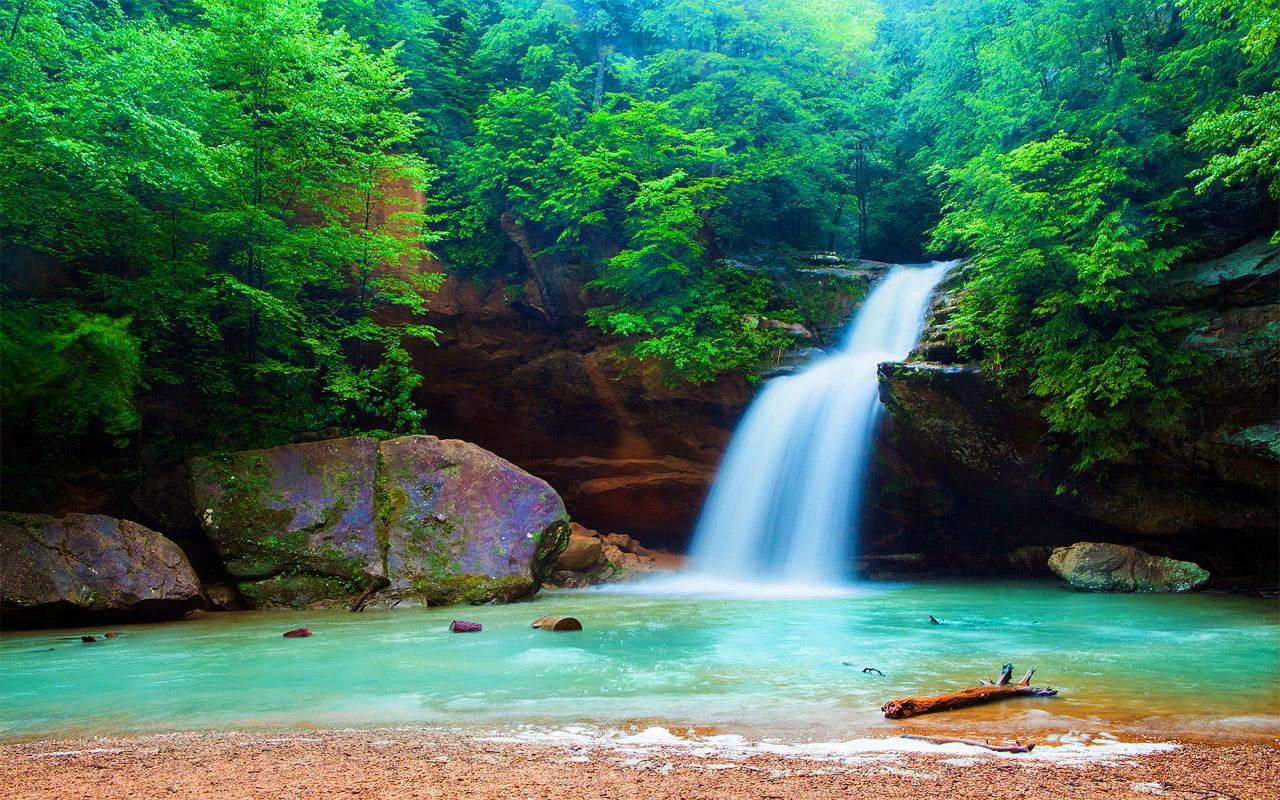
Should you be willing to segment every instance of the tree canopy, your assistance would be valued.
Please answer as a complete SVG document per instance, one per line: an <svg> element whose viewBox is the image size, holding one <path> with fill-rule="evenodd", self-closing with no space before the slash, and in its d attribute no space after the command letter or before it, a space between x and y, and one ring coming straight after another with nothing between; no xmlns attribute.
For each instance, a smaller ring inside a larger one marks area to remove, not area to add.
<svg viewBox="0 0 1280 800"><path fill-rule="evenodd" d="M764 277L729 266L723 256L773 248L825 249L894 262L963 255L970 264L954 334L991 372L1044 398L1048 424L1089 468L1142 446L1134 425L1175 426L1182 408L1176 382L1198 366L1174 345L1187 320L1152 291L1170 266L1274 228L1280 188L1280 9L1275 0L275 0L13 0L0 11L0 245L5 271L1 344L6 425L45 459L94 436L129 448L268 445L317 429L413 431L424 423L412 392L422 379L404 342L434 335L421 316L442 276L423 259L481 280L509 268L517 232L526 269L571 265L587 280L585 322L620 340L627 357L661 366L671 381L710 381L728 370L750 374L781 338L753 323L767 309L785 316Z"/></svg>

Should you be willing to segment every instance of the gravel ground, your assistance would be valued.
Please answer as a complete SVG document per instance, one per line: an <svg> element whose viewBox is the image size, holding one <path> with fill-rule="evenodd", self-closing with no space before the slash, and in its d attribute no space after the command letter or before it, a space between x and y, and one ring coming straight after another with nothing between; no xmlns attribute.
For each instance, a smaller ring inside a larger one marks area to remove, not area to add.
<svg viewBox="0 0 1280 800"><path fill-rule="evenodd" d="M1183 743L1174 751L1101 760L1067 761L1042 755L1052 748L1039 747L1036 758L948 748L935 754L873 752L828 759L656 745L641 747L494 740L480 735L427 729L292 731L280 734L210 733L0 743L0 798L145 799L155 798L248 799L387 798L480 798L568 800L576 798L659 798L673 800L745 798L829 798L842 800L935 798L954 800L1175 798L1183 800L1280 800L1280 741L1226 745Z"/></svg>

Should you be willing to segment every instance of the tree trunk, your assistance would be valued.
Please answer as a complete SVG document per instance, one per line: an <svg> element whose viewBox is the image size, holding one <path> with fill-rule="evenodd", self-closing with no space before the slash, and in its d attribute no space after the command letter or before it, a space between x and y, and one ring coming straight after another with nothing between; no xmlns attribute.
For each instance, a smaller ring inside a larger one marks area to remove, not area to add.
<svg viewBox="0 0 1280 800"><path fill-rule="evenodd" d="M1012 664L1005 664L999 679L995 682L983 679L980 686L938 696L911 697L892 700L881 706L886 718L897 719L977 705L1018 696L1053 696L1057 694L1057 690L1030 686L1029 682L1036 669L1029 670L1018 684L1009 684L1013 668Z"/></svg>
<svg viewBox="0 0 1280 800"><path fill-rule="evenodd" d="M602 103L605 72L606 53L604 46L597 47L597 60L594 85L592 107L593 111L599 110Z"/></svg>

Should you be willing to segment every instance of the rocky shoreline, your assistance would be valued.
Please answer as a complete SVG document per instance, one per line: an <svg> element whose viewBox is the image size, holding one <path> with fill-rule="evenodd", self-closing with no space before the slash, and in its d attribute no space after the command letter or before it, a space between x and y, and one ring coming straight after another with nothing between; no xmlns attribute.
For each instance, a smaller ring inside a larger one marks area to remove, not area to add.
<svg viewBox="0 0 1280 800"><path fill-rule="evenodd" d="M220 799L353 797L386 798L669 798L673 800L790 797L841 799L949 797L958 800L1069 797L1073 800L1148 800L1160 797L1214 800L1280 798L1280 747L1275 743L1213 745L1183 741L1142 753L1127 750L1107 757L1084 748L1041 747L1031 754L996 754L961 745L947 745L928 750L892 747L894 740L864 740L883 744L842 753L745 751L688 746L672 741L617 747L605 742L535 742L512 737L412 728L370 730L294 730L276 733L186 733L138 737L46 740L0 744L0 785L11 800L56 797L80 800L147 797Z"/></svg>

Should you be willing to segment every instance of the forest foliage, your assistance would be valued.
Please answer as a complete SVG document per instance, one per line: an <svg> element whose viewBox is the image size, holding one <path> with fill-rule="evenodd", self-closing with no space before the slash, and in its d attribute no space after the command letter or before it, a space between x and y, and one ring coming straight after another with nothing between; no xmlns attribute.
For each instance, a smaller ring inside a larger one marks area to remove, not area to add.
<svg viewBox="0 0 1280 800"><path fill-rule="evenodd" d="M1182 408L1176 381L1198 367L1175 345L1187 319L1152 293L1162 271L1270 228L1280 193L1280 5L1274 0L289 0L8 0L0 10L0 254L5 270L0 348L5 425L48 459L91 439L164 449L275 444L317 429L414 431L423 425L411 342L433 339L421 316L441 276L413 268L428 248L453 271L485 277L509 262L512 225L533 245L525 260L573 266L589 279L587 322L620 339L631 357L661 366L672 380L709 381L726 371L751 372L778 337L753 323L771 301L766 278L725 266L722 255L775 247L831 249L888 261L963 255L970 259L955 335L993 374L1042 396L1051 429L1073 448L1081 468L1124 457L1141 443L1134 426L1176 426Z"/></svg>

